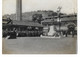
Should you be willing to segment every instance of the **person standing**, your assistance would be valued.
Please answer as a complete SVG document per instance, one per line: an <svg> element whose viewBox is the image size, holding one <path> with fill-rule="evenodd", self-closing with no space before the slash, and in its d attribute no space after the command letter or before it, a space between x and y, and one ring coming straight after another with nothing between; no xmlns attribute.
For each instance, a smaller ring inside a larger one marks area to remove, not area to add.
<svg viewBox="0 0 80 57"><path fill-rule="evenodd" d="M68 35L67 34L67 30L65 34L66 34L66 38Z"/></svg>
<svg viewBox="0 0 80 57"><path fill-rule="evenodd" d="M13 31L10 32L10 38L8 39L16 39L16 35L17 37L16 33L16 29L14 27Z"/></svg>
<svg viewBox="0 0 80 57"><path fill-rule="evenodd" d="M73 38L75 34L74 33L74 29L72 32L72 36Z"/></svg>

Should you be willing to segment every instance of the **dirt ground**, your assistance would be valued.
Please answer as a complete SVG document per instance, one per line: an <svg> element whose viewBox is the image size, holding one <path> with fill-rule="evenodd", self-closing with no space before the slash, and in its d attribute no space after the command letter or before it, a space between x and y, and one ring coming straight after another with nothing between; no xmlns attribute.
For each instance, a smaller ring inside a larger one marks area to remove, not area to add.
<svg viewBox="0 0 80 57"><path fill-rule="evenodd" d="M76 54L77 52L77 37L71 38L72 37L63 38L57 39L59 38L48 38L34 37L17 37L17 39L4 39L3 37L2 42L3 42L2 47L2 53L5 54Z"/></svg>

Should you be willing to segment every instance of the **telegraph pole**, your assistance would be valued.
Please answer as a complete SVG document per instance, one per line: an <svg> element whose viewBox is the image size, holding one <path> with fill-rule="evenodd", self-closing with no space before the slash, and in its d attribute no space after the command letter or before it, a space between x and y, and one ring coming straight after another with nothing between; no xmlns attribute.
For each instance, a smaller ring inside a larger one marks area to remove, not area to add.
<svg viewBox="0 0 80 57"><path fill-rule="evenodd" d="M60 14L62 7L58 7L57 10L57 14L58 16L57 20L59 24L59 32L61 36L60 30L61 24Z"/></svg>

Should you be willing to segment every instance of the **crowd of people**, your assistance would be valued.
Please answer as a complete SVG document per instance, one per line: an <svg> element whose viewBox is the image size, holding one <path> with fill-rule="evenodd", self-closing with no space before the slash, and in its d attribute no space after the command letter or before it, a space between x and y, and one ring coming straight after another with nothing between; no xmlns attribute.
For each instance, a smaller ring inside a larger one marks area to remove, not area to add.
<svg viewBox="0 0 80 57"><path fill-rule="evenodd" d="M43 33L41 32L43 31L35 30L36 31L32 30L20 31L18 31L15 29L11 30L13 31L8 31L6 28L6 30L3 34L3 37L5 37L9 39L9 38L12 39L16 38L17 37L41 37L39 36Z"/></svg>
<svg viewBox="0 0 80 57"><path fill-rule="evenodd" d="M6 31L6 38L10 39L14 39L15 38L16 40L16 37L40 37L40 35L44 35L46 34L42 31L36 31L38 30L32 31L34 30L30 31L19 31L21 32L17 31L15 30L17 29L14 29L11 31L10 32L6 30L5 33ZM53 36L59 37L58 36L68 37L68 35L72 35L73 38L75 35L75 30L73 29L68 29L70 30L56 32ZM47 33L46 35L48 36Z"/></svg>
<svg viewBox="0 0 80 57"><path fill-rule="evenodd" d="M68 35L72 35L73 38L76 34L75 35L75 30L72 31L62 31L61 34L62 35L65 37L68 37Z"/></svg>

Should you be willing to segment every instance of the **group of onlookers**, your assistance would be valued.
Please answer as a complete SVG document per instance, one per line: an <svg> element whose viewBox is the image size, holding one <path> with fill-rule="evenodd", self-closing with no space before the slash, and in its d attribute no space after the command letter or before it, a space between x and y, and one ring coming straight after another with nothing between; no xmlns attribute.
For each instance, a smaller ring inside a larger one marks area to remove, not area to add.
<svg viewBox="0 0 80 57"><path fill-rule="evenodd" d="M72 35L73 38L76 34L75 32L77 32L75 30L71 31L67 30L68 31L61 31L61 35L65 36L63 37L68 37L68 35Z"/></svg>
<svg viewBox="0 0 80 57"><path fill-rule="evenodd" d="M36 31L37 30L33 31L16 31L15 29L12 31L6 31L8 30L4 31L3 36L4 37L8 37L6 36L10 37L7 39L11 38L12 39L18 37L39 37L42 33L43 32L38 30Z"/></svg>
<svg viewBox="0 0 80 57"><path fill-rule="evenodd" d="M9 40L9 38L13 39L17 37L40 37L40 35L48 36L47 33L45 33L42 31L37 30L33 31L20 31L20 32L15 30L15 29L12 31L7 31L6 29L5 33L7 34L4 34L3 38L4 36L7 37ZM65 31L61 31L57 32L53 35L51 36L56 36L57 37L61 35L61 36L68 37L68 35L72 35L73 38L75 34L75 30L67 30Z"/></svg>

